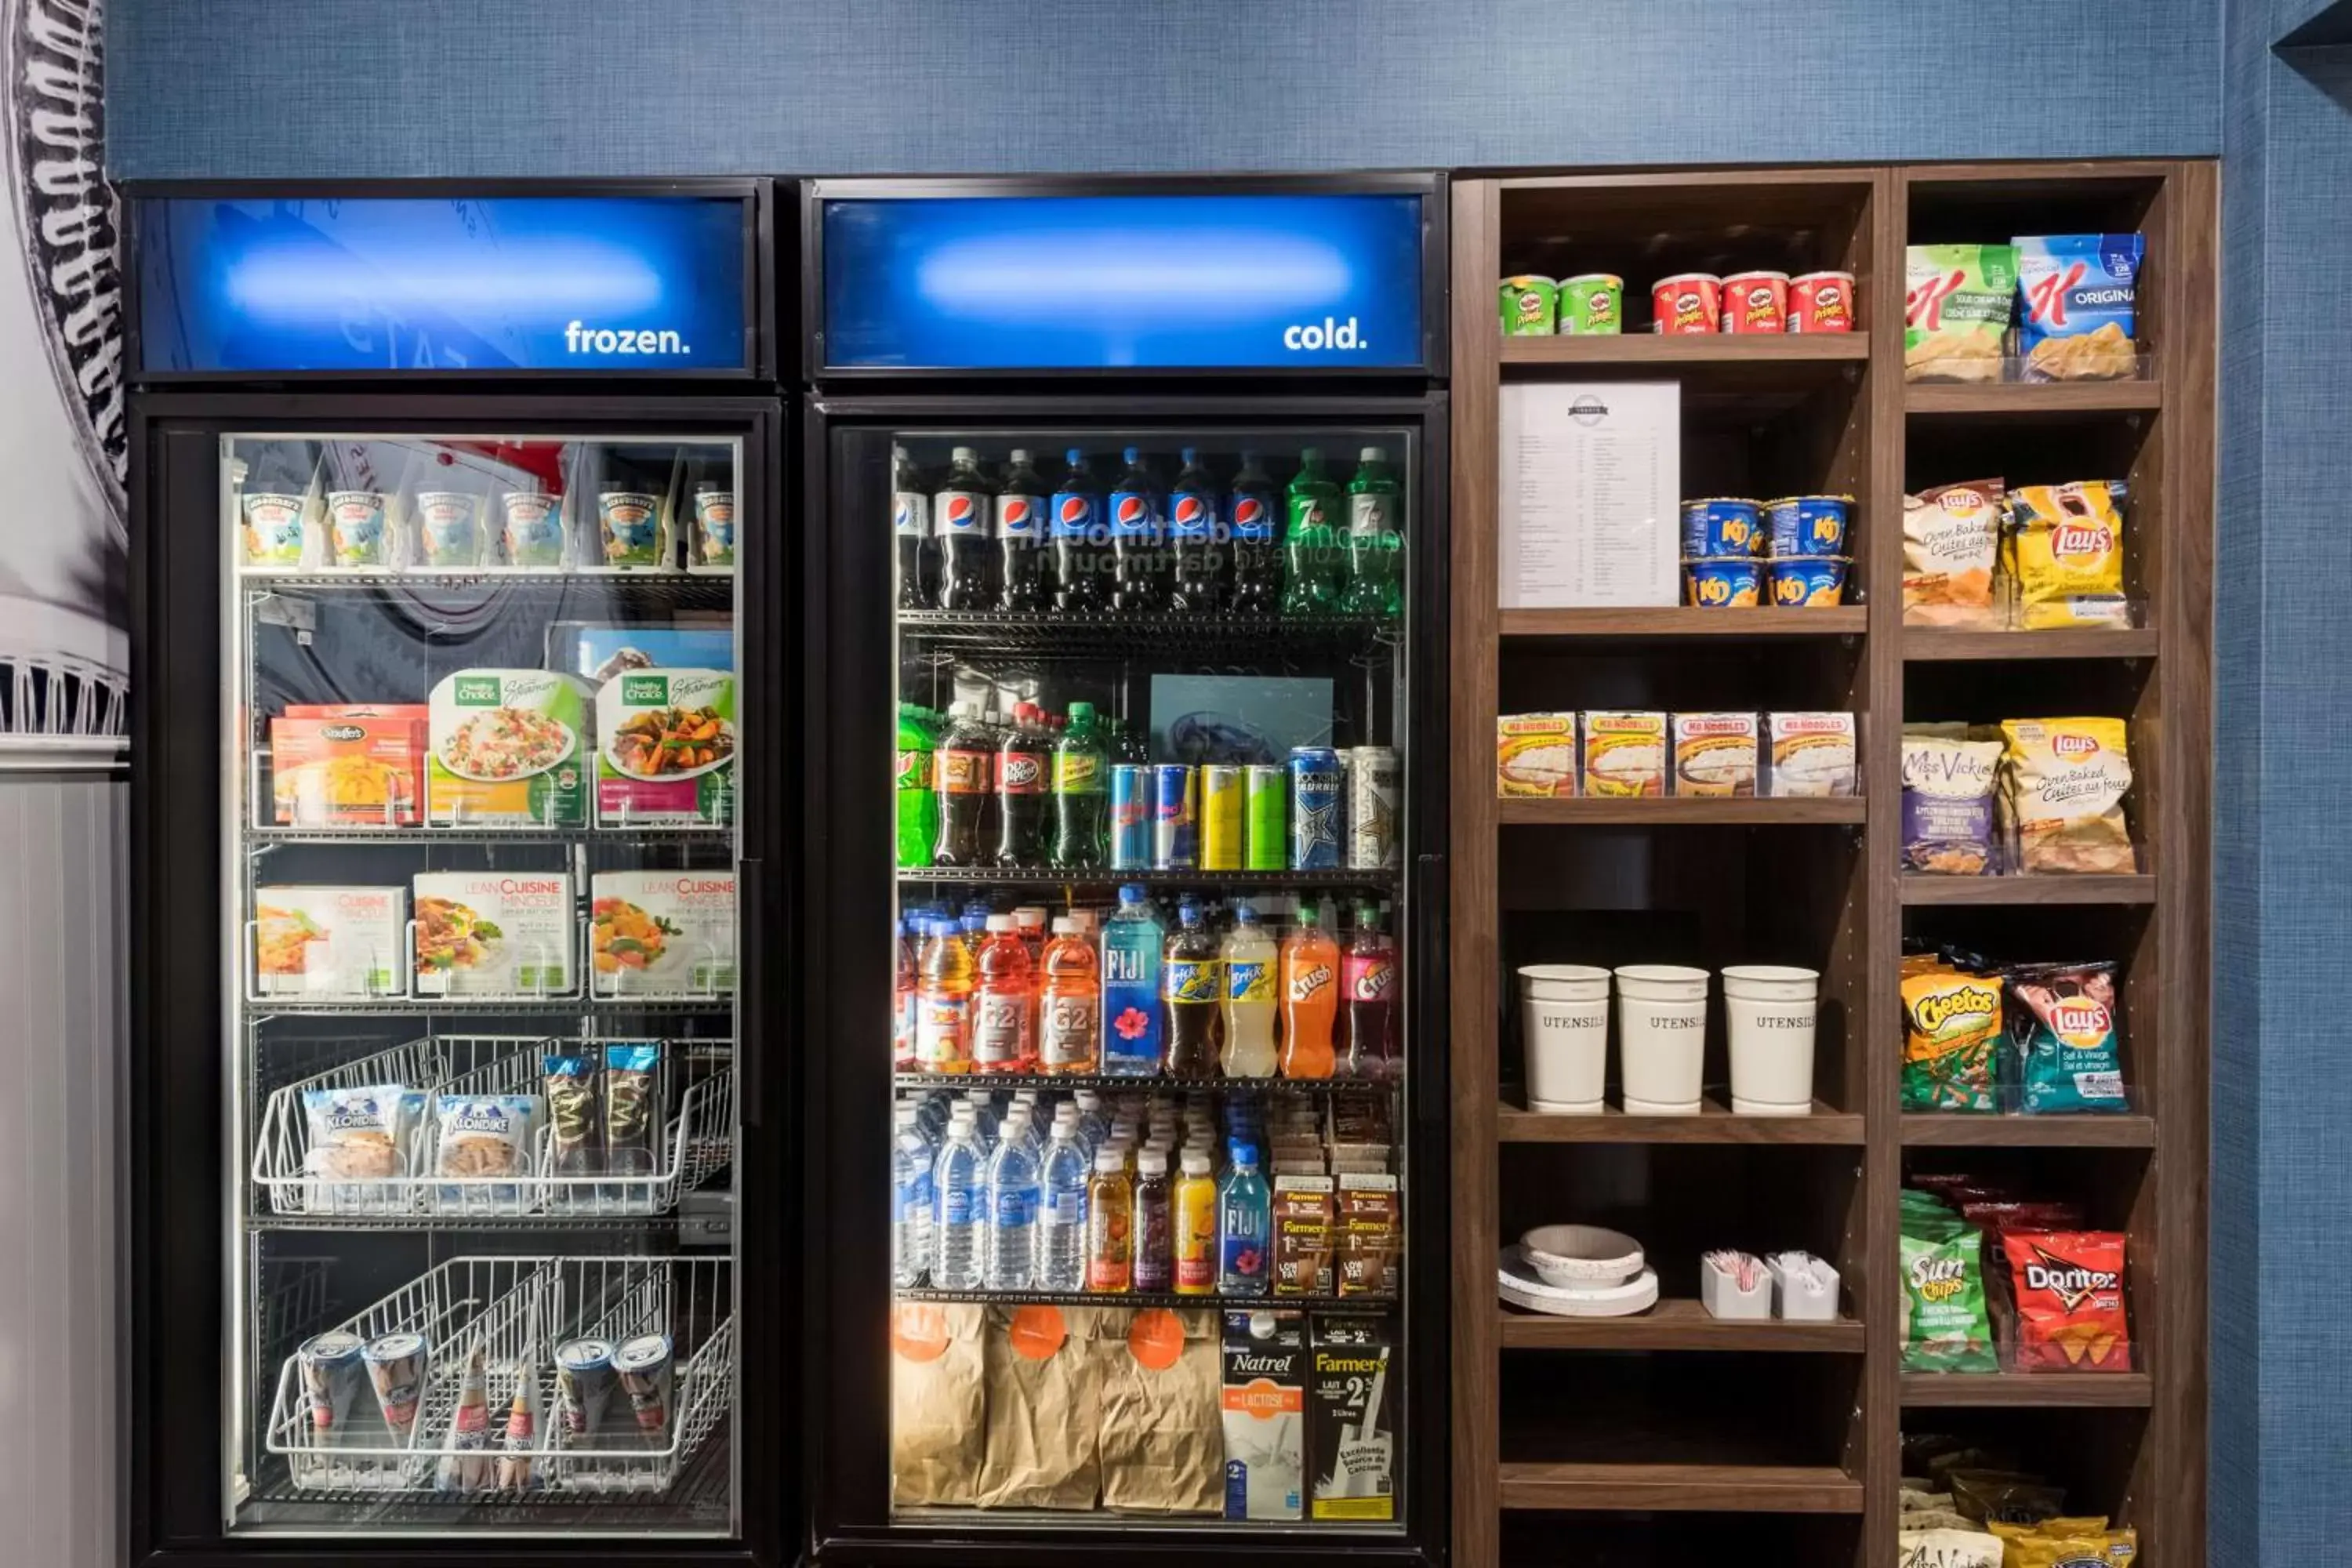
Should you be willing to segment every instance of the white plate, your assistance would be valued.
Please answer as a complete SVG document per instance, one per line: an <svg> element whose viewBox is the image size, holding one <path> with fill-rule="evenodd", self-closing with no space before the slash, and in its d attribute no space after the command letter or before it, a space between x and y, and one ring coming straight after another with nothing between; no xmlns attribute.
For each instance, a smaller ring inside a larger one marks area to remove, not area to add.
<svg viewBox="0 0 2352 1568"><path fill-rule="evenodd" d="M1504 1301L1531 1311L1567 1317L1617 1317L1638 1313L1654 1306L1660 1294L1655 1273L1644 1266L1631 1279L1585 1289L1567 1289L1545 1284L1536 1275L1518 1247L1507 1247L1501 1252L1498 1269L1498 1292Z"/></svg>
<svg viewBox="0 0 2352 1568"><path fill-rule="evenodd" d="M469 782L490 784L516 782L542 774L560 765L572 755L578 746L578 735L560 721L550 721L564 731L564 743L561 752L545 763L524 772L505 774L487 775L469 773L450 761L445 752L436 752L436 755L441 765L456 777Z"/></svg>
<svg viewBox="0 0 2352 1568"><path fill-rule="evenodd" d="M1523 1234L1518 1243L1534 1273L1550 1285L1570 1288L1612 1284L1634 1278L1643 1268L1644 1256L1640 1243L1626 1234L1601 1227L1580 1225L1553 1225L1536 1227Z"/></svg>

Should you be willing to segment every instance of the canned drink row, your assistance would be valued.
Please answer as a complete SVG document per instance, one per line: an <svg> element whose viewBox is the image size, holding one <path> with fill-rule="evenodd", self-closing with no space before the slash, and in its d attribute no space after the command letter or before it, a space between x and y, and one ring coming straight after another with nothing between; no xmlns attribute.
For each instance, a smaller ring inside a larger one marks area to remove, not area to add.
<svg viewBox="0 0 2352 1568"><path fill-rule="evenodd" d="M1393 747L1367 746L1352 748L1295 747L1286 768L1268 764L1129 764L1112 769L1110 866L1117 870L1247 870L1392 869L1398 865L1401 762Z"/></svg>

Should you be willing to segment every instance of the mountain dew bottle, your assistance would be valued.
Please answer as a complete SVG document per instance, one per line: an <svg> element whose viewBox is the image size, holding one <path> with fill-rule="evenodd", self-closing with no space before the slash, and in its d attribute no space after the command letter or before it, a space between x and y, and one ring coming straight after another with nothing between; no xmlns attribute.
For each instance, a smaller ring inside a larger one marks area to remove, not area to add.
<svg viewBox="0 0 2352 1568"><path fill-rule="evenodd" d="M1360 451L1360 466L1347 486L1349 510L1346 543L1349 580L1339 607L1352 615L1396 616L1402 607L1401 581L1402 507L1402 489L1381 447L1369 445Z"/></svg>
<svg viewBox="0 0 2352 1568"><path fill-rule="evenodd" d="M903 702L898 705L896 749L896 863L900 868L929 866L938 836L939 808L933 787L933 757L938 733L928 721L924 709Z"/></svg>
<svg viewBox="0 0 2352 1568"><path fill-rule="evenodd" d="M1339 510L1339 487L1323 472L1321 451L1309 447L1300 453L1301 468L1286 488L1287 522L1286 536L1286 578L1281 611L1287 617L1337 613L1341 595L1339 552L1335 521Z"/></svg>

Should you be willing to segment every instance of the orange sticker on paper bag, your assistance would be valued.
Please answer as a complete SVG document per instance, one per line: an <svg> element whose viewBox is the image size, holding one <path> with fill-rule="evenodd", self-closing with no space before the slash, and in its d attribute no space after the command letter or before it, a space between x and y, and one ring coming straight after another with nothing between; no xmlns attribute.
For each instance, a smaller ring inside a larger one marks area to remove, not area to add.
<svg viewBox="0 0 2352 1568"><path fill-rule="evenodd" d="M1024 1359L1037 1362L1048 1359L1059 1350L1066 1339L1066 1327L1062 1313L1055 1306L1033 1304L1015 1309L1008 1328L1008 1338L1012 1349Z"/></svg>
<svg viewBox="0 0 2352 1568"><path fill-rule="evenodd" d="M898 1303L893 1307L890 1335L893 1352L913 1363L928 1363L939 1359L948 1348L949 1337L944 1311L939 1304L928 1302Z"/></svg>
<svg viewBox="0 0 2352 1568"><path fill-rule="evenodd" d="M1130 1352L1140 1364L1152 1371L1166 1371L1175 1366L1183 1350L1185 1336L1181 1322L1171 1310L1148 1309L1136 1312L1127 1337Z"/></svg>

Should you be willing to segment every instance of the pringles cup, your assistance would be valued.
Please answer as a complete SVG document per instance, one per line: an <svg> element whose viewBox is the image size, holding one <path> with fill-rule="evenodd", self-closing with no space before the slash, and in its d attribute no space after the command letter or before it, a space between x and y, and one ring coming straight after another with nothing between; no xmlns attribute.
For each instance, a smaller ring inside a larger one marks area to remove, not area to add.
<svg viewBox="0 0 2352 1568"><path fill-rule="evenodd" d="M1653 286L1653 331L1660 334L1675 335L1710 334L1717 331L1722 281L1714 274L1686 273L1658 279Z"/></svg>
<svg viewBox="0 0 2352 1568"><path fill-rule="evenodd" d="M1622 279L1612 274L1581 274L1563 280L1559 287L1558 311L1559 333L1571 335L1617 334L1622 331Z"/></svg>
<svg viewBox="0 0 2352 1568"><path fill-rule="evenodd" d="M1517 275L1502 279L1497 292L1502 333L1507 336L1550 336L1554 331L1558 302L1555 280L1538 275Z"/></svg>
<svg viewBox="0 0 2352 1568"><path fill-rule="evenodd" d="M1793 333L1848 332L1854 329L1853 277L1850 272L1825 270L1801 274L1790 281L1787 331Z"/></svg>
<svg viewBox="0 0 2352 1568"><path fill-rule="evenodd" d="M1790 279L1784 272L1754 269L1732 275L1723 280L1721 299L1721 331L1729 334L1783 333L1786 330Z"/></svg>

